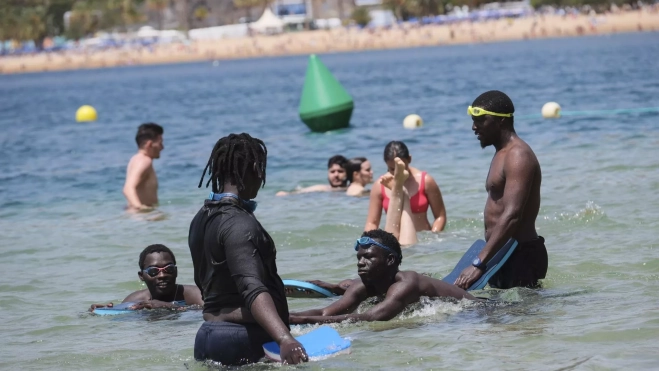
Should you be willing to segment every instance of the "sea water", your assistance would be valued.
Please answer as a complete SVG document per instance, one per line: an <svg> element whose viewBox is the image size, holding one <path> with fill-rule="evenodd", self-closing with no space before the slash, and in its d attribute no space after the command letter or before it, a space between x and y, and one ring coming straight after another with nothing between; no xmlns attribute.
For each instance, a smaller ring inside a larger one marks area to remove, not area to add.
<svg viewBox="0 0 659 371"><path fill-rule="evenodd" d="M163 243L174 250L179 268L179 283L193 284L193 271L187 244L188 225L210 190L196 187L215 141L230 133L246 132L265 141L268 149L267 183L259 194L256 215L276 241L281 278L337 281L357 275L354 242L364 229L369 197L352 198L336 193L275 197L275 192L326 182L326 162L333 154L370 158L377 177L386 171L382 148L392 139L406 142L416 167L429 172L440 186L449 219L444 233L421 232L419 244L404 251L403 269L444 276L474 240L483 237L484 185L493 148L480 149L465 108L484 90L499 89L510 95L516 107L516 131L534 149L543 170L542 203L536 226L549 251L549 267L543 290L486 291L498 304L486 306L425 299L389 322L335 325L341 335L352 339L352 353L304 366L311 369L464 369L468 370L649 369L659 368L659 245L657 241L659 198L659 114L651 112L542 119L538 115L544 102L557 101L565 111L600 110L659 106L659 33L636 34L324 55L320 57L354 97L356 106L349 130L313 135L296 115L307 62L306 56L155 66L0 76L0 369L114 370L119 369L204 369L193 358L194 337L202 320L199 312L103 317L87 314L90 303L119 302L132 291L144 288L137 276L139 252L148 244ZM158 213L135 216L125 213L122 192L126 164L136 150L134 137L138 124L151 121L163 125L165 150L155 164L160 184ZM94 123L75 123L75 110L85 103L96 107L99 117ZM291 311L327 305L332 299L289 299ZM425 126L413 131L403 129L401 120L412 112L424 117ZM305 333L309 327L293 326L293 334ZM260 370L273 365L250 366Z"/></svg>

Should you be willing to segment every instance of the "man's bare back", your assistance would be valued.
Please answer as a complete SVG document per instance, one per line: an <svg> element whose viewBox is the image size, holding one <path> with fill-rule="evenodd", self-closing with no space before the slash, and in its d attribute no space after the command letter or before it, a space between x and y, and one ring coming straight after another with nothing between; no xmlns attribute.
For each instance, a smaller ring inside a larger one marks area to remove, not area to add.
<svg viewBox="0 0 659 371"><path fill-rule="evenodd" d="M360 278L354 280L341 298L326 308L290 314L291 324L324 323L340 322L346 320L371 321L386 321L392 319L403 311L407 305L417 302L423 297L437 298L442 297L476 300L472 295L454 285L411 271L399 271L395 276L393 283L382 282L378 285L365 285ZM370 297L384 296L384 300L374 306L364 313L359 314L353 313L362 302Z"/></svg>
<svg viewBox="0 0 659 371"><path fill-rule="evenodd" d="M340 322L346 320L371 321L384 321L392 319L403 311L407 305L417 302L422 296L433 297L449 297L457 299L475 299L472 295L454 285L411 271L399 271L398 267L402 258L399 243L393 234L378 229L365 232L363 236L357 243L357 271L360 278L347 282L343 282L347 288L342 297L325 308L305 311L298 313L291 313L290 320L291 324ZM383 300L364 313L353 313L365 299L376 296L384 296Z"/></svg>

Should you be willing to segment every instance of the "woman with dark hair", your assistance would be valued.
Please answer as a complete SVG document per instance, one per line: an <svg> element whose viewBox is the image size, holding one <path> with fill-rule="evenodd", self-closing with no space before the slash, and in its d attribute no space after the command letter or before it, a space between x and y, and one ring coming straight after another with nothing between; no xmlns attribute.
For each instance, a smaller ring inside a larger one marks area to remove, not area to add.
<svg viewBox="0 0 659 371"><path fill-rule="evenodd" d="M416 232L427 230L439 232L444 229L446 222L446 212L441 192L434 178L425 172L411 166L412 158L406 145L399 141L392 141L385 146L384 153L384 160L388 168L388 178L395 170L395 157L399 158L404 162L409 175L404 184L403 207L403 215L401 219L400 234L400 244L405 245L416 243ZM367 231L379 228L383 208L386 213L389 207L391 190L382 183L383 177L381 177L371 191L369 209L365 229ZM430 206L434 218L431 224L428 220L427 211Z"/></svg>
<svg viewBox="0 0 659 371"><path fill-rule="evenodd" d="M346 165L347 180L350 183L345 193L349 196L361 196L363 195L368 191L364 188L373 181L373 173L370 162L364 157L356 157L349 160Z"/></svg>

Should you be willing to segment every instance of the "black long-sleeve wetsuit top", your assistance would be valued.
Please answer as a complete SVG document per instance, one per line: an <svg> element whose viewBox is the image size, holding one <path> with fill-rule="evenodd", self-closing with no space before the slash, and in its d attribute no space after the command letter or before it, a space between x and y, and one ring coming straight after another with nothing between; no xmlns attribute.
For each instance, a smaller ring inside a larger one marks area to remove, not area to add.
<svg viewBox="0 0 659 371"><path fill-rule="evenodd" d="M251 311L252 303L260 293L267 292L271 295L278 313L284 323L288 326L289 315L283 282L277 273L275 244L272 239L255 217L240 206L232 198L225 198L219 201L207 200L191 222L188 241L194 268L194 280L202 293L204 301L204 312L214 313L223 308L234 307L245 307Z"/></svg>

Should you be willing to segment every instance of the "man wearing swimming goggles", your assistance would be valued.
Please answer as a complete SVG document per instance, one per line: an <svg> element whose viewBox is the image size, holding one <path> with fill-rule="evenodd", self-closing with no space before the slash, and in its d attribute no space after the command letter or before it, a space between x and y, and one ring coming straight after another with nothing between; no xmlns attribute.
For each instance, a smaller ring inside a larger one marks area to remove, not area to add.
<svg viewBox="0 0 659 371"><path fill-rule="evenodd" d="M352 281L343 295L336 301L324 308L295 313L291 313L290 320L291 324L326 323L342 322L346 320L365 321L387 321L401 313L407 305L417 302L423 296L434 298L439 297L445 297L457 299L475 299L472 295L454 285L411 271L400 271L399 266L402 261L401 247L396 237L392 234L380 229L365 232L356 242L358 278ZM383 297L383 300L364 313L353 313L361 303L371 297Z"/></svg>
<svg viewBox="0 0 659 371"><path fill-rule="evenodd" d="M514 287L537 287L540 279L545 278L548 264L547 251L544 244L544 238L537 234L535 224L540 205L541 171L538 160L529 145L517 136L514 127L514 106L509 97L501 91L489 91L480 95L467 110L472 119L472 129L480 142L482 148L492 145L495 151L486 181L487 199L484 212L485 236L486 244L472 264L462 272L455 282L457 286L465 289L482 276L486 264L506 243L511 238L517 239L518 244L517 248L504 265L488 282L491 287L503 289Z"/></svg>
<svg viewBox="0 0 659 371"><path fill-rule="evenodd" d="M138 276L148 288L134 292L126 297L123 302L137 303L129 308L133 309L174 308L183 305L203 305L201 294L196 285L180 285L176 283L177 273L176 261L173 252L165 246L160 244L154 244L145 248L140 255ZM112 307L113 303L106 304L92 304L90 312L97 308L106 307Z"/></svg>

